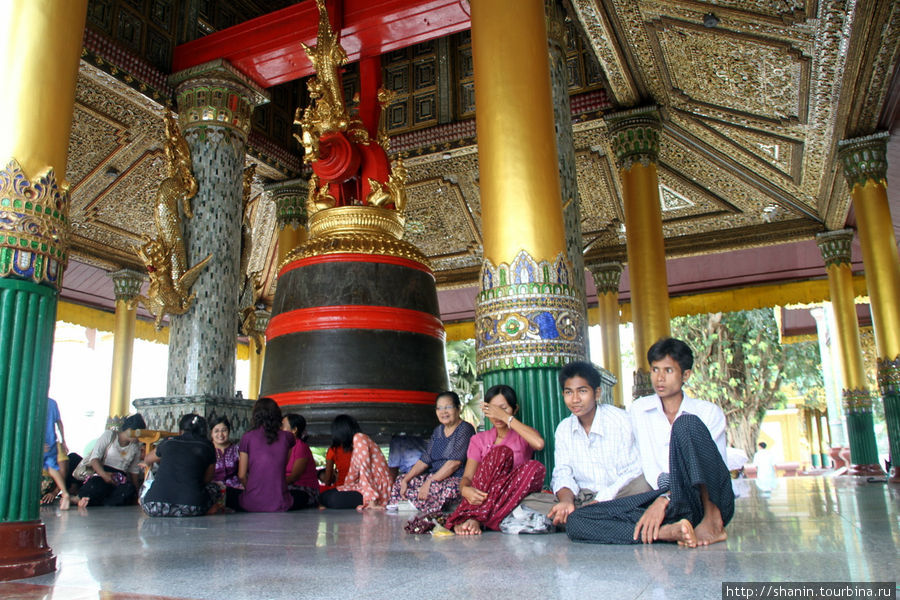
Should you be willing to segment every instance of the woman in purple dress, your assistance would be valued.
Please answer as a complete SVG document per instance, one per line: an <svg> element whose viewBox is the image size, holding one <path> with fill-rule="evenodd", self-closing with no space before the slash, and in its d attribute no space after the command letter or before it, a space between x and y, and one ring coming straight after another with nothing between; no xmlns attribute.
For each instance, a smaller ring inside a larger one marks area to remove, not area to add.
<svg viewBox="0 0 900 600"><path fill-rule="evenodd" d="M290 451L295 442L293 434L282 430L282 416L280 408L271 398L264 397L255 402L251 417L251 430L244 434L239 445L239 455L238 476L244 487L238 503L241 509L248 512L280 512L291 510L292 498L288 492L285 473Z"/></svg>
<svg viewBox="0 0 900 600"><path fill-rule="evenodd" d="M230 436L232 428L229 420L224 416L214 418L210 422L210 436L215 449L216 459L213 481L219 484L224 490L224 504L235 511L238 507L238 499L243 488L238 476L239 451L238 446L231 441Z"/></svg>

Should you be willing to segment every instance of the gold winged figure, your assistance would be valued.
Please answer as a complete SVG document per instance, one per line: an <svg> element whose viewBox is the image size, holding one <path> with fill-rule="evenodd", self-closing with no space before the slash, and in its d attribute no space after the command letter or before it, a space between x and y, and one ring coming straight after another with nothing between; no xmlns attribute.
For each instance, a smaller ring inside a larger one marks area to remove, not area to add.
<svg viewBox="0 0 900 600"><path fill-rule="evenodd" d="M190 289L202 270L211 258L211 254L191 268L187 268L187 259L183 236L181 211L187 219L193 217L190 201L196 194L198 187L191 171L191 160L189 147L178 129L173 116L167 113L165 117L166 133L165 152L167 160L168 176L162 182L156 194L155 217L157 235L155 239L144 235L144 242L136 252L147 268L150 282L147 296L140 295L129 303L131 309L141 302L154 315L156 329L160 329L165 315L185 314L195 300L195 294L190 294Z"/></svg>

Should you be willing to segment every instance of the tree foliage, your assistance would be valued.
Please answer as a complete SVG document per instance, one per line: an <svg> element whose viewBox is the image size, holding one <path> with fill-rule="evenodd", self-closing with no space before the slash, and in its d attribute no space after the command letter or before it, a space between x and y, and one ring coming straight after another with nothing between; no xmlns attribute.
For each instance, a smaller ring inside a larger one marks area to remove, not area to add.
<svg viewBox="0 0 900 600"><path fill-rule="evenodd" d="M729 444L742 449L750 456L754 454L760 425L767 409L786 403L785 385L792 384L802 397L811 399L823 386L817 345L808 343L784 347L779 340L778 326L771 308L758 310L679 317L672 320L672 335L684 340L694 349L695 359L693 372L687 386L693 396L717 403L724 411L728 425Z"/></svg>
<svg viewBox="0 0 900 600"><path fill-rule="evenodd" d="M453 341L446 343L447 366L451 387L459 396L462 404L461 417L477 429L484 422L481 408L482 398L481 384L477 381L475 341L471 339L467 340Z"/></svg>

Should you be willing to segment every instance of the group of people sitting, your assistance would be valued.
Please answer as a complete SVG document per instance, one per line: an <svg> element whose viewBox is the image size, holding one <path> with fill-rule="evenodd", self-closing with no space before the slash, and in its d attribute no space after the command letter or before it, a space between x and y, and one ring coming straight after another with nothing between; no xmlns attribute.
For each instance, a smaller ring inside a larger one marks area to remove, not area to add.
<svg viewBox="0 0 900 600"><path fill-rule="evenodd" d="M484 529L539 532L563 528L574 541L621 544L669 541L690 547L723 541L734 510L734 497L725 458L725 416L717 405L688 397L681 388L692 372L693 354L684 342L672 338L658 341L648 352L654 394L634 401L628 412L600 402L600 374L592 364L581 361L564 366L558 374L563 398L571 414L556 427L551 490L542 491L546 467L531 457L546 445L540 433L517 418L520 403L513 388L496 384L485 392L484 415L493 427L480 433L460 418L461 404L455 392L441 392L436 399L437 424L418 462L392 481L383 452L350 415L337 415L332 424L332 443L320 474L305 439L306 420L299 414L284 414L271 398L261 398L253 406L250 429L236 445L230 441L231 425L225 417L208 422L196 413L182 416L179 436L164 440L142 461L134 430L145 427L139 415L128 418L118 432L106 431L83 462L77 505L124 504L136 494L137 476L143 468L159 463L154 475L141 494L140 506L150 516L195 516L230 510L257 512L278 512L310 507L380 509L407 501L423 514L449 513L443 524L458 535L477 535ZM516 521L529 521L531 528L514 527Z"/></svg>

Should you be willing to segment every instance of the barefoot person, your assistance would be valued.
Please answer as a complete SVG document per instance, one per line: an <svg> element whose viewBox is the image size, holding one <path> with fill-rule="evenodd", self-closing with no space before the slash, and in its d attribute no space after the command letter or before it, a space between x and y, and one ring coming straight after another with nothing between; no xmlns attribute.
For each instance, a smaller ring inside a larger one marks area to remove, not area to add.
<svg viewBox="0 0 900 600"><path fill-rule="evenodd" d="M435 408L439 424L434 430L426 448L419 458L405 474L396 478L392 489L390 503L395 505L402 500L408 500L421 512L429 514L441 511L446 503L455 500L459 497L459 483L464 469L463 465L471 437L475 434L474 427L460 418L461 402L458 395L451 390L437 394Z"/></svg>
<svg viewBox="0 0 900 600"><path fill-rule="evenodd" d="M548 517L556 527L563 528L570 514L583 505L648 491L652 489L644 480L628 414L623 410L607 404L597 404L601 394L601 374L594 365L586 362L573 362L562 368L558 376L565 404L572 414L558 424L555 433L554 467L551 479L552 494L539 493L529 495L521 504Z"/></svg>
<svg viewBox="0 0 900 600"><path fill-rule="evenodd" d="M81 462L74 472L74 477L83 483L78 491L78 508L83 509L89 506L121 506L131 504L137 499L138 479L142 469L139 465L141 448L136 432L147 427L142 416L138 413L127 417L118 430L107 430L98 438L92 450Z"/></svg>
<svg viewBox="0 0 900 600"><path fill-rule="evenodd" d="M515 418L519 407L515 391L507 385L495 385L485 393L484 416L491 421L493 428L473 436L469 444L465 469L460 482L461 504L446 520L446 527L459 535L478 535L484 528L499 530L500 523L521 501L525 496L541 489L546 471L544 465L531 459L533 452L542 450L545 442L539 433Z"/></svg>
<svg viewBox="0 0 900 600"><path fill-rule="evenodd" d="M691 547L724 541L727 537L725 528L734 513L734 497L725 458L725 419L722 410L716 405L687 396L681 388L691 375L694 355L683 341L669 338L658 341L648 350L648 361L651 366L651 378L656 394L636 400L629 410L645 478L655 489L645 493L586 506L575 511L568 517L567 534L575 541L616 544L668 541Z"/></svg>
<svg viewBox="0 0 900 600"><path fill-rule="evenodd" d="M63 425L57 403L54 399L48 397L44 447L43 465L59 491L61 510L67 510L70 506L70 498L65 481L66 473L59 460L60 453L64 456L67 452ZM59 433L59 447L57 441L57 429Z"/></svg>

